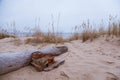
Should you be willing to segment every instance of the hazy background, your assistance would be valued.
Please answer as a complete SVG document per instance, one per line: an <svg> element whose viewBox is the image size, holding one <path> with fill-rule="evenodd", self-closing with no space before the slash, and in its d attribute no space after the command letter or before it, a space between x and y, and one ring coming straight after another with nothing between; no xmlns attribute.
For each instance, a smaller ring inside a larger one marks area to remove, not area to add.
<svg viewBox="0 0 120 80"><path fill-rule="evenodd" d="M56 31L63 32L71 32L76 25L80 25L83 21L87 21L89 19L91 23L94 23L99 24L103 18L103 21L106 25L106 21L108 21L108 18L110 14L114 16L117 15L119 18L120 10L120 0L0 0L0 27L12 30L12 24L15 23L16 29L20 30L21 31L27 31L32 28L36 26L40 26L40 28L43 32L47 32L49 28L50 30L52 29L51 26L54 21L54 26Z"/></svg>

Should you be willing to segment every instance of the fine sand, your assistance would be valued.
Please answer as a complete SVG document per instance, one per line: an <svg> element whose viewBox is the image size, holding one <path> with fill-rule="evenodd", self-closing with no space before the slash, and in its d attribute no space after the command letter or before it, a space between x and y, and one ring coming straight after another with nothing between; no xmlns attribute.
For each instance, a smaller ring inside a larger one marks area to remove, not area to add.
<svg viewBox="0 0 120 80"><path fill-rule="evenodd" d="M0 80L120 80L120 39L116 38L112 39L111 37L110 40L105 40L104 36L99 38L94 40L93 42L87 41L83 43L81 40L78 40L62 44L56 44L58 45L52 44L25 44L24 45L23 40L16 42L18 41L13 41L13 39L9 38L1 39L0 42L0 53L9 52L15 52L27 50L38 49L49 47L59 46L60 45L64 45L68 47L69 51L64 54L57 57L56 56L56 60L63 59L65 59L65 63L57 68L51 71L47 72L38 72L31 66L27 66L15 71L11 72L7 74L3 75L0 76Z"/></svg>

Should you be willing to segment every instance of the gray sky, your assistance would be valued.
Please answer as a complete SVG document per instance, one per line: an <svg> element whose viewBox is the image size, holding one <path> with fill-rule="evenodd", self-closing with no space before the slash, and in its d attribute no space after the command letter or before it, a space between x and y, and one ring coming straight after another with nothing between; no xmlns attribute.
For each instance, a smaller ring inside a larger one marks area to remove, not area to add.
<svg viewBox="0 0 120 80"><path fill-rule="evenodd" d="M58 22L59 19L58 31L65 32L71 32L73 27L76 25L80 25L83 21L87 21L88 18L91 22L95 22L95 23L99 22L103 19L104 20L108 20L108 17L110 14L114 16L120 14L120 1L118 0L0 0L0 26L5 27L7 27L11 28L10 25L13 21L15 21L17 28L17 29L21 30L25 30L24 26L25 27L33 27L36 25L34 24L39 24L42 31L47 31L49 27L50 29L50 24L54 21L55 30L56 29ZM53 18L50 16L53 15Z"/></svg>

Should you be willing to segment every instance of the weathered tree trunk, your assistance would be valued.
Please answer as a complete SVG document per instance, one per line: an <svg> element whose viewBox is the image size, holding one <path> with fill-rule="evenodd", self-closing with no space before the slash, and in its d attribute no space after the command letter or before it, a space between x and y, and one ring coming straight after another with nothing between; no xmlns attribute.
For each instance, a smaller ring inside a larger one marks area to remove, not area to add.
<svg viewBox="0 0 120 80"><path fill-rule="evenodd" d="M31 61L31 54L37 51L42 52L40 53L47 54L57 56L68 51L68 48L65 46L60 46L62 47L57 47L49 48L38 50L34 50L21 52L11 53L0 53L0 75L13 71L25 66L27 66Z"/></svg>

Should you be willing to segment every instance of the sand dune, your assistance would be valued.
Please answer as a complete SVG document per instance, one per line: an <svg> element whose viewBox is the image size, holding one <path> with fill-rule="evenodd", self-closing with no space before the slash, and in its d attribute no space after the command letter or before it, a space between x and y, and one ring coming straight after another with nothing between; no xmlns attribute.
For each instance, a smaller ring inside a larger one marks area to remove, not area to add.
<svg viewBox="0 0 120 80"><path fill-rule="evenodd" d="M58 45L64 45L68 47L69 51L66 53L57 57L56 60L63 59L65 59L65 63L59 67L51 71L47 72L37 72L32 66L28 66L20 69L16 71L11 72L7 74L3 75L0 76L0 80L120 80L120 39L111 39L108 41L105 40L105 38L101 37L92 42L88 41L83 43L82 42L81 40L73 41L69 43L59 44ZM54 44L41 44L35 45L25 44L23 43L18 46L19 45L15 45L11 38L8 38L0 40L0 53L7 52L14 52L27 50L45 48L45 47L49 47L58 46Z"/></svg>

